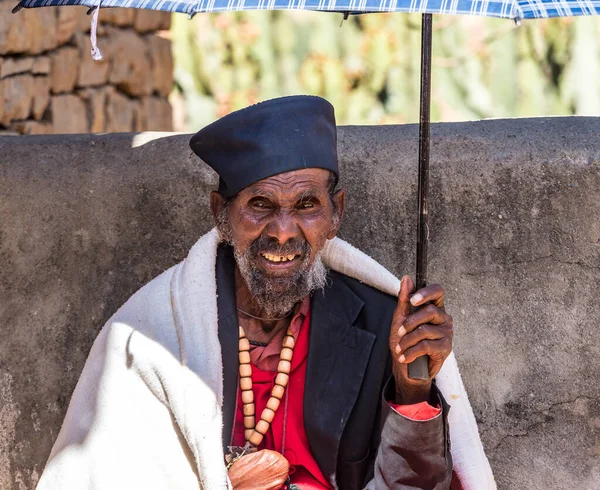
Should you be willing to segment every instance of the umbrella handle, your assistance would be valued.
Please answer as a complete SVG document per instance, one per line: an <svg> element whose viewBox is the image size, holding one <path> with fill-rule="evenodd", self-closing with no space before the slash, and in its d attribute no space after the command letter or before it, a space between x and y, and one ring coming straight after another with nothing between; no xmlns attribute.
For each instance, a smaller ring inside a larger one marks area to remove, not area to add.
<svg viewBox="0 0 600 490"><path fill-rule="evenodd" d="M418 202L419 211L418 220L416 263L416 286L417 290L425 286L427 282L427 253L429 236L428 215L429 150L430 146L430 108L431 86L431 56L432 34L432 14L422 14L421 64L421 90L419 136ZM408 376L410 379L429 380L429 356L421 356L408 365Z"/></svg>
<svg viewBox="0 0 600 490"><path fill-rule="evenodd" d="M429 356L425 355L415 359L414 361L408 364L408 378L415 380L429 380Z"/></svg>

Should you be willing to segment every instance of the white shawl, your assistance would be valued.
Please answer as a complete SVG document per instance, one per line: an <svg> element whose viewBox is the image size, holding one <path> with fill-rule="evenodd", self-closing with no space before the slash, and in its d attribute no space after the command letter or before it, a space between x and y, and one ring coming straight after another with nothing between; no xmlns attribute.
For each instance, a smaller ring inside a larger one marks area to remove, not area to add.
<svg viewBox="0 0 600 490"><path fill-rule="evenodd" d="M162 274L133 295L106 324L95 341L70 403L64 422L37 488L41 490L198 489L210 490L230 488L222 453L222 373L221 350L217 335L216 254L219 238L217 231L213 229L196 243L185 260ZM454 468L466 490L491 490L496 488L491 470L480 441L477 426L453 355L451 353L437 377L437 384L452 407L449 418ZM400 281L374 260L337 237L328 242L323 253L324 262L331 268L392 295L397 295Z"/></svg>

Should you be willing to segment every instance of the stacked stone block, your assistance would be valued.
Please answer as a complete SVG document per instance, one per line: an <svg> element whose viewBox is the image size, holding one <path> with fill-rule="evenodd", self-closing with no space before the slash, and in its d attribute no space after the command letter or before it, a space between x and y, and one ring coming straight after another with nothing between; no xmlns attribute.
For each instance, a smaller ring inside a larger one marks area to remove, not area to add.
<svg viewBox="0 0 600 490"><path fill-rule="evenodd" d="M98 44L104 57L103 61L94 61L90 55L91 45L89 35L91 18L84 7L57 7L33 9L24 9L13 15L11 11L17 0L0 0L0 133L36 134L147 131L168 131L172 129L171 108L167 98L173 85L173 63L169 33L171 14L167 13L132 9L101 9L99 17Z"/></svg>

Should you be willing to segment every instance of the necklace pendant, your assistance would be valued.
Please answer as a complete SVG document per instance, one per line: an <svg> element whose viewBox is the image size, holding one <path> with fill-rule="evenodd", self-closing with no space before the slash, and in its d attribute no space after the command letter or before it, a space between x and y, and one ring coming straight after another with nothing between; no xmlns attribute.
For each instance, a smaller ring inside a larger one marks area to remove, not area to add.
<svg viewBox="0 0 600 490"><path fill-rule="evenodd" d="M229 470L232 465L239 459L243 456L249 454L256 452L257 448L248 442L243 446L228 446L225 456L226 469Z"/></svg>

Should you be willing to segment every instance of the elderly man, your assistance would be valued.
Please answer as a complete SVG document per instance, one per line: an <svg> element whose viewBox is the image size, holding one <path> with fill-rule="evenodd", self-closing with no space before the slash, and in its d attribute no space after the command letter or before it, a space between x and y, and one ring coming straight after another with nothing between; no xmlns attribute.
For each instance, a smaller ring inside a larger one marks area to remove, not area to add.
<svg viewBox="0 0 600 490"><path fill-rule="evenodd" d="M43 489L218 489L332 489L449 489L452 473L447 417L449 408L433 380L452 349L452 318L444 311L444 289L432 285L414 293L411 278L403 277L398 295L390 296L390 274L372 260L336 237L344 211L345 191L336 189L338 174L334 112L329 102L317 97L297 96L271 100L231 114L198 132L189 142L193 151L220 174L219 189L211 194L211 210L218 227L197 241L185 261L162 274L135 294L109 321L95 341L39 486ZM429 356L430 380L411 380L406 365L423 354Z"/></svg>

